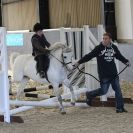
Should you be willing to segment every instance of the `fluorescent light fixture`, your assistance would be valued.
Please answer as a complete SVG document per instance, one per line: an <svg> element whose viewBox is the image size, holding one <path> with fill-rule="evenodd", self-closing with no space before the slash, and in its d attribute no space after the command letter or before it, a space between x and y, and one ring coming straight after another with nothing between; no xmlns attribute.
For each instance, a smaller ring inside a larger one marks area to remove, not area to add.
<svg viewBox="0 0 133 133"><path fill-rule="evenodd" d="M14 31L7 31L7 33L26 33L30 31L28 30L18 30Z"/></svg>
<svg viewBox="0 0 133 133"><path fill-rule="evenodd" d="M116 1L114 0L105 0L105 2L110 3L114 3Z"/></svg>

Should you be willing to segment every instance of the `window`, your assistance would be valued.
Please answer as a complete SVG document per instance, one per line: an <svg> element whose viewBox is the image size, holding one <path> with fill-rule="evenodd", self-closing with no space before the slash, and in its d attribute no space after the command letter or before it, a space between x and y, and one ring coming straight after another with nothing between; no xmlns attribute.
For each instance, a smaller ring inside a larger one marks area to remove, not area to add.
<svg viewBox="0 0 133 133"><path fill-rule="evenodd" d="M23 34L21 33L14 33L12 34L10 33L6 35L6 42L7 46L23 46Z"/></svg>

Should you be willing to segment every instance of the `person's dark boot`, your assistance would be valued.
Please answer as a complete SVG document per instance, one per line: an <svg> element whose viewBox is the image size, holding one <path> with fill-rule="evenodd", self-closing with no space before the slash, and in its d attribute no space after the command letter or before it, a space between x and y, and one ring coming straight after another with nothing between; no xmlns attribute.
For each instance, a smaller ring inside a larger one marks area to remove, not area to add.
<svg viewBox="0 0 133 133"><path fill-rule="evenodd" d="M86 92L86 104L90 106L92 106L92 98L90 96L89 92Z"/></svg>
<svg viewBox="0 0 133 133"><path fill-rule="evenodd" d="M43 71L42 70L39 74L41 78L45 78L45 72Z"/></svg>
<svg viewBox="0 0 133 133"><path fill-rule="evenodd" d="M127 110L123 108L124 109L118 109L117 108L116 113L123 113L123 112L127 113L128 111Z"/></svg>

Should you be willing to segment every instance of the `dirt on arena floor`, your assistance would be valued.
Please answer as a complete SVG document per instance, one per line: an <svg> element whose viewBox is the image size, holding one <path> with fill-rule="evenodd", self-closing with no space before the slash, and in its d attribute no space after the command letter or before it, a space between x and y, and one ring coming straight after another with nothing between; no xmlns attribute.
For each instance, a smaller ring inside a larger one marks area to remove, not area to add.
<svg viewBox="0 0 133 133"><path fill-rule="evenodd" d="M114 107L89 107L85 108L73 107L66 108L67 115L62 115L59 113L59 109L56 108L48 109L40 107L22 113L16 114L22 117L24 121L25 122L20 124L16 123L8 124L4 123L0 123L0 133L133 133L133 104L125 104L125 107L128 111L128 113L116 113ZM121 84L124 97L132 97L133 99L133 83L122 82Z"/></svg>

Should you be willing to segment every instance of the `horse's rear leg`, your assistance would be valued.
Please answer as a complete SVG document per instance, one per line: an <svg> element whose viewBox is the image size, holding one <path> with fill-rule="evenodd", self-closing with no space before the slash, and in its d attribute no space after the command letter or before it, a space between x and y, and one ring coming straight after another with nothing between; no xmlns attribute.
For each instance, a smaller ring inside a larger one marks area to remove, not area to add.
<svg viewBox="0 0 133 133"><path fill-rule="evenodd" d="M17 89L17 94L16 99L19 99L21 95L22 94L24 89L26 85L29 80L29 78L25 77L19 82L19 85Z"/></svg>

